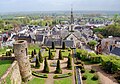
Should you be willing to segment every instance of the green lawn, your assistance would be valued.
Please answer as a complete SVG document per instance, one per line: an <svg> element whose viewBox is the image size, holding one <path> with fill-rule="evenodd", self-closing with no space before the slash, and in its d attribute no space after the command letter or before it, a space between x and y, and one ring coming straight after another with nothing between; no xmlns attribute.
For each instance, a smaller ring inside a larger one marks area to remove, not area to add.
<svg viewBox="0 0 120 84"><path fill-rule="evenodd" d="M40 48L39 45L35 44L30 45L28 47L28 51L30 55L31 53L34 49L37 51L38 54Z"/></svg>
<svg viewBox="0 0 120 84"><path fill-rule="evenodd" d="M0 60L0 77L5 73L8 68L9 68L13 61L11 60Z"/></svg>
<svg viewBox="0 0 120 84"><path fill-rule="evenodd" d="M35 78L33 79L26 84L45 84L45 80L41 78Z"/></svg>
<svg viewBox="0 0 120 84"><path fill-rule="evenodd" d="M44 51L43 53L43 57L48 57L49 56L48 52L50 51ZM51 51L54 56L56 52L54 51L56 50L51 50Z"/></svg>
<svg viewBox="0 0 120 84"><path fill-rule="evenodd" d="M60 78L62 79L58 79L54 80L54 84L72 84L72 79L70 78Z"/></svg>
<svg viewBox="0 0 120 84"><path fill-rule="evenodd" d="M97 80L92 80L92 78L94 75L94 73L89 73L89 71L87 69L84 74L87 75L87 79L85 80L85 84L99 84L99 81Z"/></svg>
<svg viewBox="0 0 120 84"><path fill-rule="evenodd" d="M67 57L68 57L68 56L71 51L66 50L62 50L62 56Z"/></svg>

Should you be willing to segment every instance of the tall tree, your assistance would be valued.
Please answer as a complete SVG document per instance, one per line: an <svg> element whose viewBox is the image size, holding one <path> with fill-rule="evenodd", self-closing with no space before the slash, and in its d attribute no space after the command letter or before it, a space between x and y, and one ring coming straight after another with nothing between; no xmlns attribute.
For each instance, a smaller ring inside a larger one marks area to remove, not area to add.
<svg viewBox="0 0 120 84"><path fill-rule="evenodd" d="M40 49L38 55L40 63L44 62L43 61L43 58L41 54L41 53Z"/></svg>
<svg viewBox="0 0 120 84"><path fill-rule="evenodd" d="M55 49L55 45L53 41L52 44L52 49Z"/></svg>
<svg viewBox="0 0 120 84"><path fill-rule="evenodd" d="M31 58L35 57L34 56L34 52L32 50L31 54Z"/></svg>
<svg viewBox="0 0 120 84"><path fill-rule="evenodd" d="M61 50L59 50L59 59L62 60L63 60L63 56L62 55Z"/></svg>
<svg viewBox="0 0 120 84"><path fill-rule="evenodd" d="M35 67L38 68L40 67L40 63L38 57L36 55L36 58Z"/></svg>
<svg viewBox="0 0 120 84"><path fill-rule="evenodd" d="M69 52L69 54L67 64L67 68L71 70L72 68L72 58L70 54Z"/></svg>
<svg viewBox="0 0 120 84"><path fill-rule="evenodd" d="M44 67L43 72L45 73L49 73L49 69L47 61L47 58L45 58L44 63Z"/></svg>
<svg viewBox="0 0 120 84"><path fill-rule="evenodd" d="M63 42L62 47L62 49L65 49L66 48L65 43L66 42Z"/></svg>
<svg viewBox="0 0 120 84"><path fill-rule="evenodd" d="M50 48L48 53L49 55L48 59L51 60L52 59L52 55L50 50Z"/></svg>
<svg viewBox="0 0 120 84"><path fill-rule="evenodd" d="M37 53L35 48L34 51L34 55L38 54Z"/></svg>
<svg viewBox="0 0 120 84"><path fill-rule="evenodd" d="M57 64L57 65L55 73L62 73L62 71L60 67L60 61L58 59Z"/></svg>

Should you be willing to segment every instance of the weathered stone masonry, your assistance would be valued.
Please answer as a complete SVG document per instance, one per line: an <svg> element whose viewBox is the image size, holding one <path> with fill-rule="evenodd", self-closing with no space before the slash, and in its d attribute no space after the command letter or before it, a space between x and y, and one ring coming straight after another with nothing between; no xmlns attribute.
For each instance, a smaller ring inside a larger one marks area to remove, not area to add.
<svg viewBox="0 0 120 84"><path fill-rule="evenodd" d="M29 58L27 55L27 42L23 40L19 40L15 42L13 48L14 46L14 51L15 57L17 61L19 66L20 72L22 79L24 82L29 81L32 77L30 65Z"/></svg>

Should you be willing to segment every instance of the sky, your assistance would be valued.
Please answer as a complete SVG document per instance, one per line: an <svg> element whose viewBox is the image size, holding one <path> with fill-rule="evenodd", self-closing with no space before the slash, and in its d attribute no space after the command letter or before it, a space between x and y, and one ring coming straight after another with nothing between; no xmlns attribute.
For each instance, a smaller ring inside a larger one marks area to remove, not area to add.
<svg viewBox="0 0 120 84"><path fill-rule="evenodd" d="M84 11L85 10L94 11L98 10L96 11L120 11L120 0L0 0L0 12L18 12L33 11L66 11L70 10L72 4L73 9L76 10L80 10Z"/></svg>

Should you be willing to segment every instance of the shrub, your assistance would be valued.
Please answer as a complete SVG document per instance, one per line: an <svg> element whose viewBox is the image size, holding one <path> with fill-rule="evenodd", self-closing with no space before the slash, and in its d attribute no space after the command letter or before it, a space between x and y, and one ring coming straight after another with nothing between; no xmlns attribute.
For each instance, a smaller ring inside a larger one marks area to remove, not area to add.
<svg viewBox="0 0 120 84"><path fill-rule="evenodd" d="M55 73L62 73L62 71L60 67L60 61L58 59L57 64L57 65Z"/></svg>
<svg viewBox="0 0 120 84"><path fill-rule="evenodd" d="M38 54L37 53L35 48L34 51L34 55Z"/></svg>
<svg viewBox="0 0 120 84"><path fill-rule="evenodd" d="M35 67L38 68L40 67L40 63L38 57L36 55L36 58Z"/></svg>
<svg viewBox="0 0 120 84"><path fill-rule="evenodd" d="M80 64L79 63L78 68L83 69L84 68L82 64Z"/></svg>
<svg viewBox="0 0 120 84"><path fill-rule="evenodd" d="M92 80L98 80L98 75L96 73L92 78Z"/></svg>
<svg viewBox="0 0 120 84"><path fill-rule="evenodd" d="M53 57L51 52L49 48L49 53L48 51L49 56L48 58L50 61Z"/></svg>
<svg viewBox="0 0 120 84"><path fill-rule="evenodd" d="M90 73L94 73L97 72L93 69L91 69Z"/></svg>
<svg viewBox="0 0 120 84"><path fill-rule="evenodd" d="M62 49L66 49L65 42L63 42L62 47Z"/></svg>
<svg viewBox="0 0 120 84"><path fill-rule="evenodd" d="M32 76L33 75L37 77L44 78L48 78L48 75L46 74L41 74L36 72L32 72Z"/></svg>
<svg viewBox="0 0 120 84"><path fill-rule="evenodd" d="M72 73L67 73L67 74L55 75L52 77L55 79L60 78L64 78L72 76Z"/></svg>
<svg viewBox="0 0 120 84"><path fill-rule="evenodd" d="M47 61L47 58L45 58L44 63L44 67L43 72L45 73L49 73L49 69Z"/></svg>
<svg viewBox="0 0 120 84"><path fill-rule="evenodd" d="M52 49L55 49L55 45L53 41L52 44Z"/></svg>
<svg viewBox="0 0 120 84"><path fill-rule="evenodd" d="M34 56L34 52L32 50L31 54L31 58L35 57Z"/></svg>
<svg viewBox="0 0 120 84"><path fill-rule="evenodd" d="M47 47L44 49L47 51L50 49Z"/></svg>
<svg viewBox="0 0 120 84"><path fill-rule="evenodd" d="M86 80L87 79L87 75L83 75L82 78L82 80Z"/></svg>
<svg viewBox="0 0 120 84"><path fill-rule="evenodd" d="M59 59L62 60L63 60L63 56L62 55L61 50L59 50Z"/></svg>
<svg viewBox="0 0 120 84"><path fill-rule="evenodd" d="M68 51L71 51L70 47L69 49L68 47Z"/></svg>
<svg viewBox="0 0 120 84"><path fill-rule="evenodd" d="M42 63L43 62L43 58L41 54L41 53L40 49L38 54L39 60L39 62Z"/></svg>
<svg viewBox="0 0 120 84"><path fill-rule="evenodd" d="M70 54L69 53L67 64L67 68L71 70L72 70L72 58Z"/></svg>
<svg viewBox="0 0 120 84"><path fill-rule="evenodd" d="M85 71L85 69L81 69L81 73L84 73Z"/></svg>

